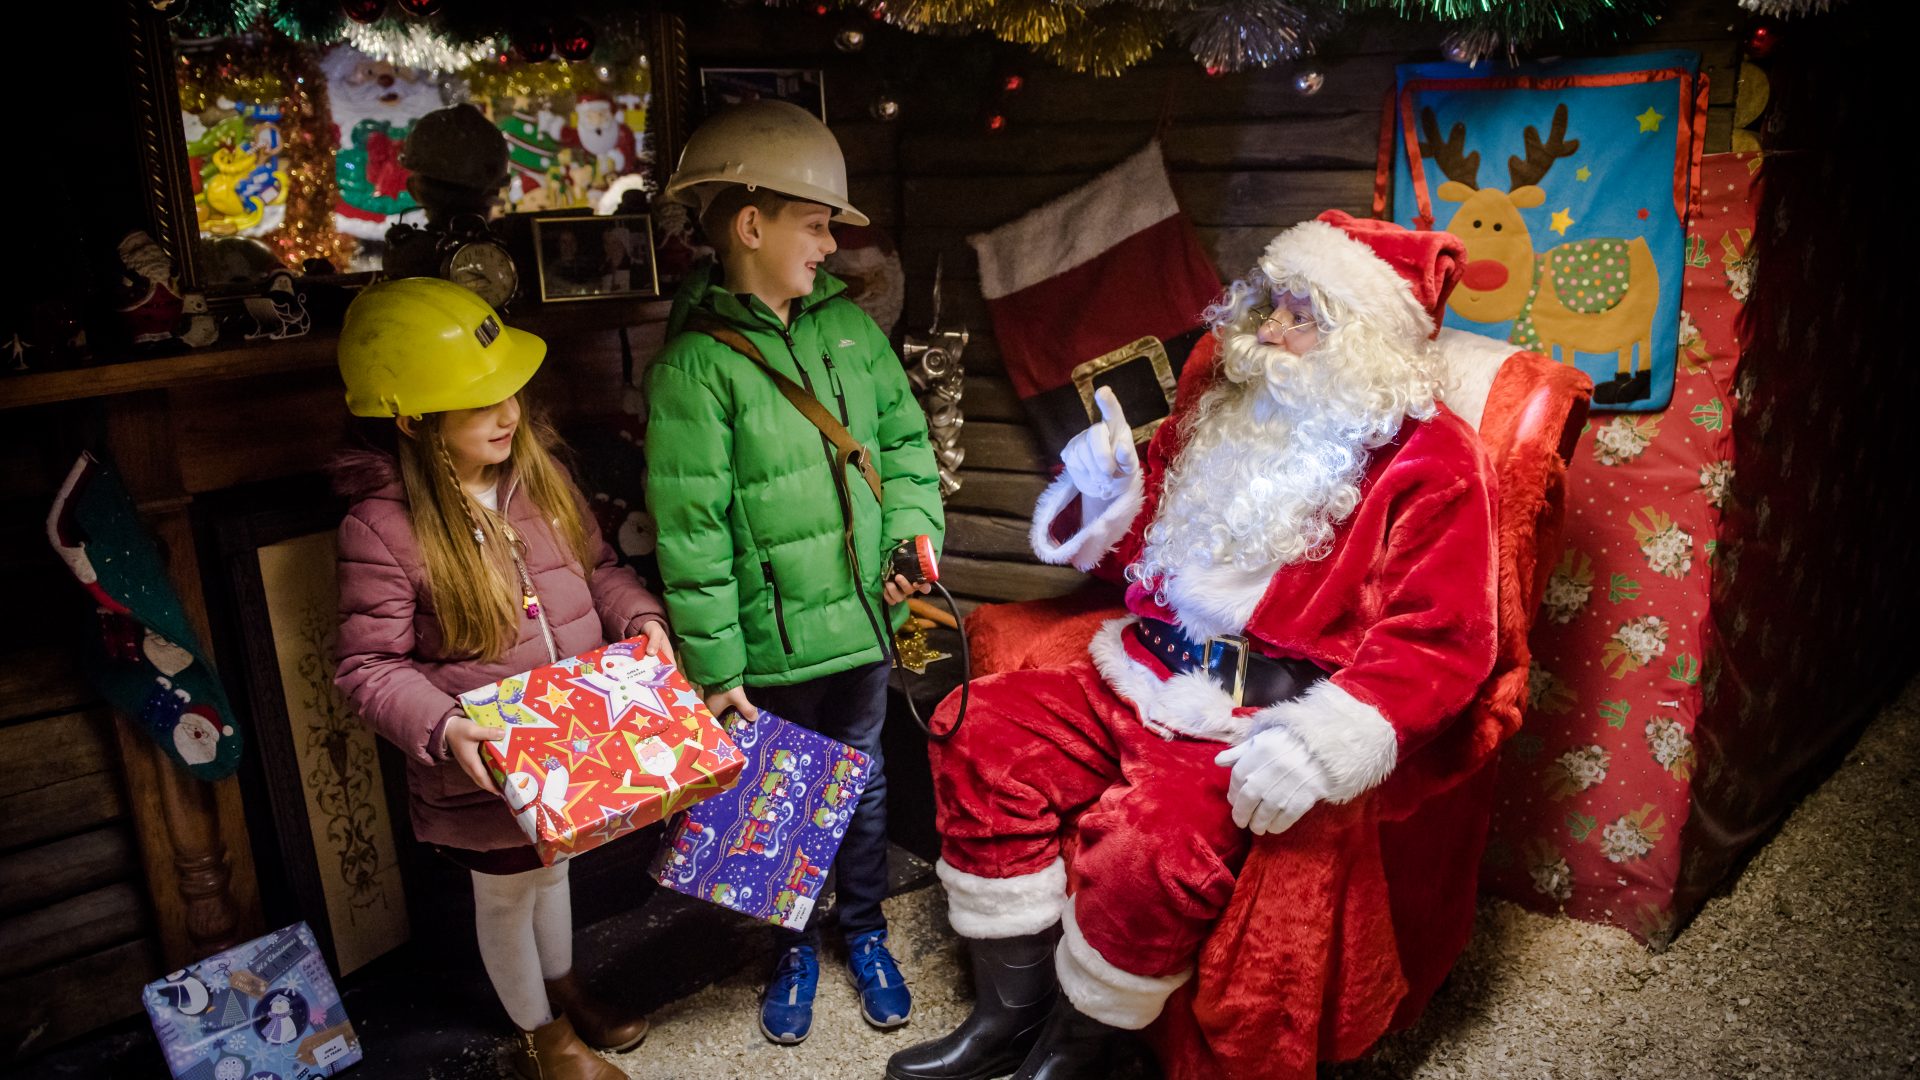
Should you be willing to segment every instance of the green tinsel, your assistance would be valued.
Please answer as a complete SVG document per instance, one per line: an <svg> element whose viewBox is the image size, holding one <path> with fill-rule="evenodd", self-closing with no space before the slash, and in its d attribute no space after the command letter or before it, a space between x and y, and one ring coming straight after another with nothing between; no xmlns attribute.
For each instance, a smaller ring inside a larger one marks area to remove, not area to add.
<svg viewBox="0 0 1920 1080"><path fill-rule="evenodd" d="M1495 41L1509 50L1528 50L1538 43L1572 38L1591 42L1615 39L1653 26L1663 5L1655 0L1425 0L1333 0L1348 11L1390 10L1403 19L1445 22L1454 33Z"/></svg>

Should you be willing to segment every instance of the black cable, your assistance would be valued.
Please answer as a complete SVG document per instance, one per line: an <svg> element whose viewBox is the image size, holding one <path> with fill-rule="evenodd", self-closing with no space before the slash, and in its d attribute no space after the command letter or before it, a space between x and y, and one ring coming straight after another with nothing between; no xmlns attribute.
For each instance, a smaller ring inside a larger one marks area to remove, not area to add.
<svg viewBox="0 0 1920 1080"><path fill-rule="evenodd" d="M937 581L930 581L931 585L941 593L954 617L960 642L962 679L960 685L960 704L952 727L943 735L936 734L920 714L909 688L902 681L894 684L906 702L910 716L930 740L944 742L956 735L965 718L969 700L970 684L970 653L967 635L951 594ZM902 670L897 653L889 638L887 651L895 672Z"/></svg>

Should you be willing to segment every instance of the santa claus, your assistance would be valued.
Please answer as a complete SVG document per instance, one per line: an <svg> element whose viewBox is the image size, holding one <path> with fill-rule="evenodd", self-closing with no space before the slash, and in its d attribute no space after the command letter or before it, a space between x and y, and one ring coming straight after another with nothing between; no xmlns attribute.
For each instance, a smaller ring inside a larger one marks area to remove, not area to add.
<svg viewBox="0 0 1920 1080"><path fill-rule="evenodd" d="M1099 1076L1119 1034L1148 1026L1192 971L1201 942L1227 905L1254 834L1284 833L1320 803L1345 803L1373 788L1463 711L1495 664L1495 509L1488 464L1473 429L1436 400L1441 381L1433 338L1463 252L1458 238L1330 212L1277 235L1252 271L1204 313L1216 341L1206 369L1183 377L1181 397L1140 460L1116 400L1100 393L1102 420L1066 446L1063 472L1037 504L1031 540L1039 557L1126 581L1128 616L1105 624L1084 657L1064 668L1008 672L974 681L967 720L932 752L943 857L938 866L954 929L969 941L978 997L973 1014L950 1035L894 1054L887 1075L898 1080L1016 1075L1023 1079ZM934 720L951 728L957 703L950 697Z"/></svg>

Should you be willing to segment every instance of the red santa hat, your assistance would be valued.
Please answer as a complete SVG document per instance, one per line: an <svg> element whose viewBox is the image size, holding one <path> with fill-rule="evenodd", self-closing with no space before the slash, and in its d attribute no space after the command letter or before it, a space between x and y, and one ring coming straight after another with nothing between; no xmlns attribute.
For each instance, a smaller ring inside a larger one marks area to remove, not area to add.
<svg viewBox="0 0 1920 1080"><path fill-rule="evenodd" d="M1356 218L1340 210L1329 210L1274 237L1258 263L1275 288L1304 293L1314 290L1347 310L1350 316L1378 323L1397 338L1437 336L1446 299L1461 276L1465 259L1464 243L1450 232L1414 231L1386 220Z"/></svg>

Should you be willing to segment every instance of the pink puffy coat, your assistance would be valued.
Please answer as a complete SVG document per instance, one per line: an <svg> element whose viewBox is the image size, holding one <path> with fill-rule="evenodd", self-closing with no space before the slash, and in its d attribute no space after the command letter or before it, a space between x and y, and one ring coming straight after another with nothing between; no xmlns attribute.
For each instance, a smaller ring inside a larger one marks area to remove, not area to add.
<svg viewBox="0 0 1920 1080"><path fill-rule="evenodd" d="M527 496L509 478L500 489L507 518L526 544L524 554L557 655L550 657L539 619L521 619L517 643L497 662L443 657L440 628L431 605L423 564L412 531L397 463L391 456L370 453L348 455L334 466L335 489L353 500L337 537L340 625L335 683L376 731L406 753L411 815L416 836L423 842L476 850L494 850L528 843L501 797L478 789L455 762L439 760L431 743L439 723L455 708L460 693L639 632L647 618L665 619L663 603L617 560L583 503L582 512L600 556L590 576L583 577L574 557Z"/></svg>

